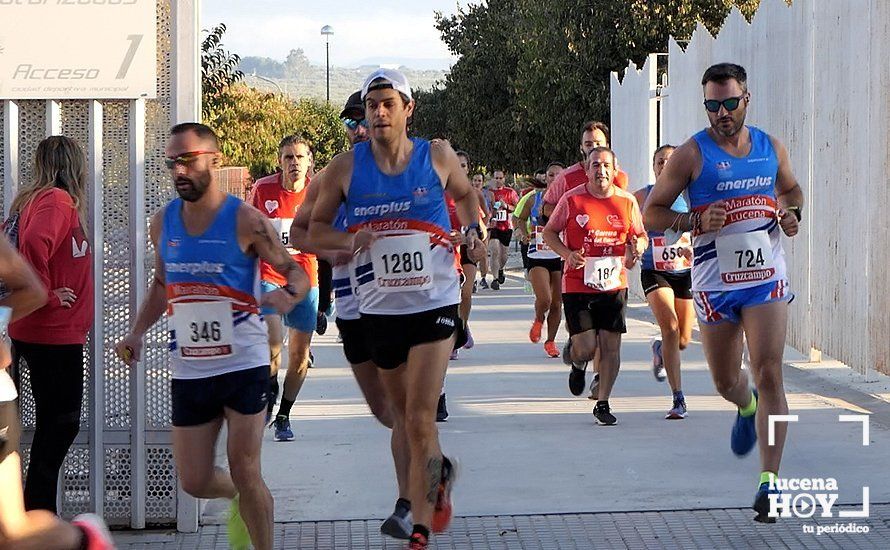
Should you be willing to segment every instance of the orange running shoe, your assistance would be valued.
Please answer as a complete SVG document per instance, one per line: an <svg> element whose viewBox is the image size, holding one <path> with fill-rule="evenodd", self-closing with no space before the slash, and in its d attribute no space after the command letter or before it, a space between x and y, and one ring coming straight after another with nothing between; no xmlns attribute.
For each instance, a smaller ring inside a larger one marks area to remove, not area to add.
<svg viewBox="0 0 890 550"><path fill-rule="evenodd" d="M435 533L442 533L448 529L453 515L453 509L451 497L452 488L457 477L457 468L448 457L443 456L442 474L438 488L437 499L434 509L431 524L432 531Z"/></svg>
<svg viewBox="0 0 890 550"><path fill-rule="evenodd" d="M537 343L540 341L542 332L543 322L536 319L533 323L529 333L529 338L532 343Z"/></svg>
<svg viewBox="0 0 890 550"><path fill-rule="evenodd" d="M552 358L556 358L560 356L560 353L554 341L550 340L549 341L545 341L544 345L544 349L548 356Z"/></svg>

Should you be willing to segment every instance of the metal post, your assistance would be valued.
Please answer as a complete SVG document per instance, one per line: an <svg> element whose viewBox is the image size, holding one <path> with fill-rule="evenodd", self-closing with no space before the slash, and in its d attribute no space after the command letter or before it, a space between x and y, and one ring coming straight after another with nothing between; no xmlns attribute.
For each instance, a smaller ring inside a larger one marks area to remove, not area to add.
<svg viewBox="0 0 890 550"><path fill-rule="evenodd" d="M326 100L329 105L330 102L330 74L329 51L329 39L326 35Z"/></svg>
<svg viewBox="0 0 890 550"><path fill-rule="evenodd" d="M130 100L129 139L129 192L130 200L129 223L130 261L130 311L134 316L143 299L147 282L145 263L146 224L145 199L145 131L146 123L145 112L146 104L144 99ZM145 415L146 407L144 362L138 361L131 369L130 376L131 422L131 528L140 529L145 528L146 470L146 452Z"/></svg>
<svg viewBox="0 0 890 550"><path fill-rule="evenodd" d="M6 100L3 107L4 113L4 122L3 126L4 142L3 160L4 164L3 191L3 212L4 220L8 215L9 209L17 191L19 178L19 109L17 103L12 100Z"/></svg>
<svg viewBox="0 0 890 550"><path fill-rule="evenodd" d="M46 130L45 132L47 137L61 134L61 104L58 100L54 100L46 100Z"/></svg>
<svg viewBox="0 0 890 550"><path fill-rule="evenodd" d="M90 220L94 282L94 311L99 312L104 311L104 234L102 221L103 209L104 163L103 136L103 106L98 100L90 100L89 105L88 148L90 161L89 178ZM93 504L93 511L101 517L104 516L104 487L105 483L104 450L105 408L104 392L105 382L104 362L105 352L104 345L105 337L103 316L95 314L90 341L91 376L90 421L91 430L90 437L90 492Z"/></svg>

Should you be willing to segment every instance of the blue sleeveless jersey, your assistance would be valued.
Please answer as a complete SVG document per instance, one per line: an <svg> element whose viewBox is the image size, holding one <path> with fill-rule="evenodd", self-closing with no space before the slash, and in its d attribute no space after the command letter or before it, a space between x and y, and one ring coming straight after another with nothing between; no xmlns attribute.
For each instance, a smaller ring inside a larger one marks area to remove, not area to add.
<svg viewBox="0 0 890 550"><path fill-rule="evenodd" d="M358 303L354 288L355 284L352 273L354 268L353 261L345 264L332 266L332 288L337 318L345 320L352 320L359 319L360 315ZM346 209L345 205L341 204L332 227L342 231L347 231Z"/></svg>
<svg viewBox="0 0 890 550"><path fill-rule="evenodd" d="M542 218L543 200L545 189L533 191L534 197L529 216L529 224L531 227L529 238L529 247L527 252L528 258L541 259L555 259L560 257L543 242L543 235L542 233L544 224Z"/></svg>
<svg viewBox="0 0 890 550"><path fill-rule="evenodd" d="M653 251L657 245L663 244L664 233L656 231L647 231L651 243L644 253L641 259L641 269L648 270L657 270L653 259ZM689 212L689 207L682 193L681 193L672 205L671 210L678 213L685 213ZM686 268L684 269L668 269L658 270L673 273L684 273L690 270ZM646 187L646 196L648 196L654 186L651 184ZM688 238L688 233L684 233L680 241L685 242ZM663 268L663 265L658 266Z"/></svg>
<svg viewBox="0 0 890 550"><path fill-rule="evenodd" d="M713 201L724 200L727 204L727 220L722 230L693 235L694 255L692 273L692 289L698 291L723 291L748 288L786 278L786 268L777 213L778 206L775 190L778 167L778 159L768 135L755 127L749 126L751 150L747 157L737 158L723 151L704 129L692 136L701 151L702 163L701 173L687 188L691 208L695 211L704 211ZM756 250L739 245L739 239L758 237L764 245Z"/></svg>
<svg viewBox="0 0 890 550"><path fill-rule="evenodd" d="M165 267L167 307L173 378L203 378L264 365L269 363L266 326L260 315L259 305L261 296L258 258L249 256L242 252L237 239L237 213L243 201L229 195L208 229L200 236L189 236L182 221L183 200L178 198L170 202L165 209L158 251ZM228 320L226 314L230 317L232 334L227 334ZM223 309L222 314L217 314L217 309ZM207 307L217 308L213 310L201 309Z"/></svg>
<svg viewBox="0 0 890 550"><path fill-rule="evenodd" d="M449 237L451 228L441 179L432 166L429 142L412 137L413 151L408 166L401 174L392 176L382 173L377 166L369 142L356 144L353 150L353 171L345 204L349 232L365 229L374 233L380 242L356 255L354 273L361 313L391 315L421 312L459 303L459 277L455 252ZM403 241L413 235L414 248L403 250L393 247L392 243ZM419 235L424 235L423 246L418 245Z"/></svg>

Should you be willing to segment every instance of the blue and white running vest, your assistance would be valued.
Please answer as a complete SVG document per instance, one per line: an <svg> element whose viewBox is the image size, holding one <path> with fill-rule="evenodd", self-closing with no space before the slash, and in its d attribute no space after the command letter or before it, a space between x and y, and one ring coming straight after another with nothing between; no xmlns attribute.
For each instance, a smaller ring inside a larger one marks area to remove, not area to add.
<svg viewBox="0 0 890 550"><path fill-rule="evenodd" d="M543 197L545 190L534 190L534 200L530 210L529 221L531 228L531 233L529 237L529 246L527 254L529 258L538 259L554 259L559 258L559 255L549 248L543 240L543 232L544 224L542 218Z"/></svg>
<svg viewBox="0 0 890 550"><path fill-rule="evenodd" d="M694 255L692 273L692 288L696 291L724 291L747 288L786 278L786 266L777 214L778 205L775 190L778 167L778 159L768 135L755 127L749 126L751 151L745 158L738 158L728 154L703 130L692 136L701 151L702 172L687 188L692 210L701 212L718 199L726 201L727 217L725 226L719 231L693 235Z"/></svg>
<svg viewBox="0 0 890 550"><path fill-rule="evenodd" d="M349 231L369 230L378 237L369 250L363 250L355 259L355 276L361 313L389 315L417 313L459 303L459 277L454 249L449 238L451 228L445 201L443 184L432 166L429 142L412 137L414 147L410 161L403 173L393 176L382 173L376 165L369 141L355 145L352 177L345 203Z"/></svg>
<svg viewBox="0 0 890 550"><path fill-rule="evenodd" d="M345 320L355 320L360 318L359 304L355 291L355 283L353 275L354 267L354 260L347 263L332 266L332 287L337 318ZM332 227L346 232L347 228L345 205L341 204Z"/></svg>
<svg viewBox="0 0 890 550"><path fill-rule="evenodd" d="M183 200L178 198L170 202L165 209L158 251L165 267L169 337L173 378L184 379L204 378L269 364L266 324L260 316L259 305L261 296L258 258L249 256L242 252L237 237L237 213L242 203L240 199L229 195L208 229L200 236L189 236L182 221Z"/></svg>

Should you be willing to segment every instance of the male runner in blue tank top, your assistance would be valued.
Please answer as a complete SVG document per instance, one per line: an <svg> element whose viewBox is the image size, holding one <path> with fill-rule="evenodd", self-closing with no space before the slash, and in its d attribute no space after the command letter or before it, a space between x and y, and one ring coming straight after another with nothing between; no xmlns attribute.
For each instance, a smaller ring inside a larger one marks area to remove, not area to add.
<svg viewBox="0 0 890 550"><path fill-rule="evenodd" d="M182 488L196 498L233 498L229 524L229 538L234 548L272 549L273 536L273 500L261 474L260 453L268 392L269 358L266 327L260 314L260 305L268 305L285 314L309 292L309 278L288 253L268 218L257 210L219 189L214 172L220 161L218 138L209 127L194 122L174 125L165 155L179 196L151 218L150 235L156 250L155 273L129 335L116 346L117 355L131 367L141 356L144 335L164 313L168 314L172 373L172 415L174 456ZM259 259L268 262L287 279L287 285L270 293L260 294ZM215 446L223 421L227 423L229 472L214 466Z"/></svg>
<svg viewBox="0 0 890 550"><path fill-rule="evenodd" d="M459 279L444 198L445 187L456 203L459 218L467 227L470 257L477 261L483 251L477 236L479 203L453 149L445 142L433 143L407 137L407 121L415 107L406 77L398 71L380 68L367 78L361 90L372 140L334 158L325 171L326 185L320 187L309 228L309 239L322 249L353 251L360 312L365 320L374 363L381 368L382 380L394 410L393 439L406 439L410 455L409 482L414 528L408 548L415 550L427 548L430 531L440 532L447 528L452 514L450 494L456 473L453 463L441 453L435 422L436 406L458 323ZM345 202L349 234L332 227L339 206Z"/></svg>
<svg viewBox="0 0 890 550"><path fill-rule="evenodd" d="M790 293L780 233L792 237L798 233L803 194L792 171L787 149L779 140L744 122L750 98L744 67L724 62L708 68L702 79L705 106L711 126L678 147L657 180L645 206L644 218L647 228L661 232L692 231L693 240L692 288L706 357L719 394L739 408L731 438L731 449L741 457L752 450L759 436L761 475L753 507L760 522L776 521L769 516L770 481L777 477L787 431L784 421L775 424L775 445L767 443L768 416L788 414L782 376L782 368ZM750 390L748 377L741 367L743 335L747 339L755 391ZM670 208L684 188L688 194L691 212L679 215Z"/></svg>

